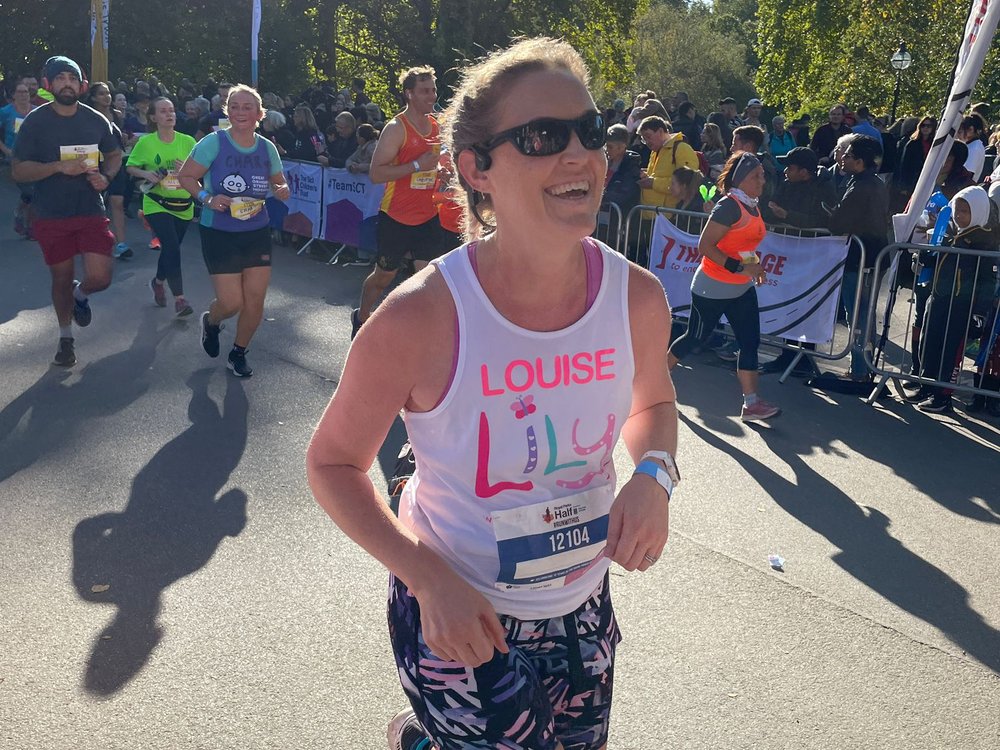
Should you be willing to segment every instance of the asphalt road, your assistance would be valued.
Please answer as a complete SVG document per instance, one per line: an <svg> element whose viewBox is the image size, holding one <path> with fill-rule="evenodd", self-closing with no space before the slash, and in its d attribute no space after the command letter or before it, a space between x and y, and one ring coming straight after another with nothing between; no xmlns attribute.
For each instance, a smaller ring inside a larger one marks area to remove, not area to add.
<svg viewBox="0 0 1000 750"><path fill-rule="evenodd" d="M340 533L312 501L304 476L304 451L313 427L336 384L348 345L348 314L365 269L333 267L278 249L263 323L249 356L256 375L240 381L200 350L196 316L185 323L153 305L148 286L156 253L139 248L133 261L118 262L113 286L93 299L94 323L77 334L78 365L68 371L49 366L59 336L49 301L48 276L36 245L16 239L9 224L15 191L0 184L0 695L0 749L382 748L386 722L403 703L387 642L384 609L386 573ZM613 594L625 639L619 650L611 748L997 748L1000 744L1000 483L997 470L1000 423L929 415L890 399L868 408L857 397L825 395L791 380L764 379L763 395L781 403L786 413L767 428L740 424L736 379L707 356L694 357L675 373L682 415L679 458L684 480L673 503L671 540L661 561L645 576L613 569ZM188 297L199 312L211 297L195 230L183 246ZM370 475L381 487L404 435L396 427ZM786 559L782 572L768 566L772 552ZM141 228L130 221L131 240L141 248ZM627 458L618 448L619 475L628 475Z"/></svg>

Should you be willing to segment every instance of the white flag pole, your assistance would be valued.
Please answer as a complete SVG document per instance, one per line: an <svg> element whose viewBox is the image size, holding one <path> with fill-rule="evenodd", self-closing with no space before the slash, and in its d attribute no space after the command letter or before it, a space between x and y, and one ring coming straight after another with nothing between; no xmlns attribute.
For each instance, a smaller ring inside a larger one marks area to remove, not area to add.
<svg viewBox="0 0 1000 750"><path fill-rule="evenodd" d="M261 0L253 0L252 30L251 43L251 81L254 88L258 88L258 69L259 39L261 19Z"/></svg>

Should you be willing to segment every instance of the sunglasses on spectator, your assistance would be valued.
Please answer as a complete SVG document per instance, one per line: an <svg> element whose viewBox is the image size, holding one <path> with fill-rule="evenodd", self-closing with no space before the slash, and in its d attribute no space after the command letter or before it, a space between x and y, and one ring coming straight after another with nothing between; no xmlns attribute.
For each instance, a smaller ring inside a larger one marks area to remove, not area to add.
<svg viewBox="0 0 1000 750"><path fill-rule="evenodd" d="M604 147L606 142L606 130L604 117L598 112L588 113L577 119L567 120L552 118L540 118L519 126L498 133L480 147L486 151L491 151L505 142L509 142L523 155L531 157L542 157L562 153L568 146L574 131L586 150L598 150Z"/></svg>

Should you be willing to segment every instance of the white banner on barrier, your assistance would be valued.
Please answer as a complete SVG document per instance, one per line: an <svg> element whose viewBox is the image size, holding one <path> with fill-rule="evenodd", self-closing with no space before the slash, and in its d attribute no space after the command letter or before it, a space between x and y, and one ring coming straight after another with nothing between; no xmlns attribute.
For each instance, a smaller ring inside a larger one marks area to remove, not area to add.
<svg viewBox="0 0 1000 750"><path fill-rule="evenodd" d="M323 203L322 199L323 181L323 167L317 164L289 161L283 161L283 167L290 191L290 198L285 202L287 210L282 223L284 231L306 237L322 237Z"/></svg>
<svg viewBox="0 0 1000 750"><path fill-rule="evenodd" d="M756 249L767 275L767 282L757 289L762 333L805 342L824 343L832 339L840 297L840 288L849 242L845 237L800 238L768 233ZM648 268L658 277L666 292L673 314L678 317L688 317L691 303L691 281L700 262L697 236L680 231L665 216L656 216Z"/></svg>
<svg viewBox="0 0 1000 750"><path fill-rule="evenodd" d="M372 183L367 174L354 174L345 169L326 168L324 172L323 207L324 224L322 238L330 242L337 242L365 249L376 249L375 228L385 185Z"/></svg>

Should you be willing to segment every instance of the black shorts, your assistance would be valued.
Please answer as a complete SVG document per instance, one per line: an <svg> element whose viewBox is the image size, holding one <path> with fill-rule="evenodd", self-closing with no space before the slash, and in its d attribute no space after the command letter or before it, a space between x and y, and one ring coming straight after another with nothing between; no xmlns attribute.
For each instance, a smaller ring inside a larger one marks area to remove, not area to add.
<svg viewBox="0 0 1000 750"><path fill-rule="evenodd" d="M383 270L394 271L402 265L403 258L408 252L414 261L431 261L448 251L443 236L443 231L436 215L426 222L418 225L407 225L394 220L387 213L379 212L376 230L378 253L376 257L376 265Z"/></svg>
<svg viewBox="0 0 1000 750"><path fill-rule="evenodd" d="M203 257L210 275L231 274L238 274L247 268L271 266L271 235L269 226L246 232L231 232L214 229L200 225L200 231Z"/></svg>
<svg viewBox="0 0 1000 750"><path fill-rule="evenodd" d="M123 164L111 182L107 191L109 196L125 196L128 190L131 178L128 174L125 165Z"/></svg>

